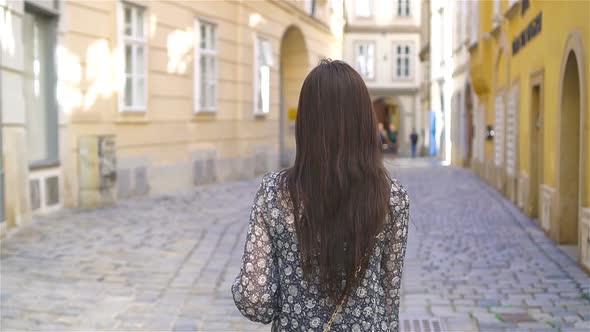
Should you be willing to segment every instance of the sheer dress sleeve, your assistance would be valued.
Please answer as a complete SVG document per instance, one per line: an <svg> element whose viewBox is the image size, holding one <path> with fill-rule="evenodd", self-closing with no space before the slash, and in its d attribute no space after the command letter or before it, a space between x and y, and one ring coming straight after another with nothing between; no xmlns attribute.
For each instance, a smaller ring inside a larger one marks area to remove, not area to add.
<svg viewBox="0 0 590 332"><path fill-rule="evenodd" d="M250 320L266 324L270 323L279 312L278 299L278 269L275 258L275 253L271 240L268 225L270 205L273 200L273 195L268 185L269 179L268 174L263 180L257 192L251 212L245 247L240 271L231 288L235 304L241 313Z"/></svg>
<svg viewBox="0 0 590 332"><path fill-rule="evenodd" d="M381 264L382 271L381 280L385 295L385 308L386 316L389 320L387 323L392 332L399 332L399 316L400 290L404 259L406 250L409 213L409 198L404 188L394 182L392 189L392 195L390 199L390 206L393 217L387 225L386 239Z"/></svg>

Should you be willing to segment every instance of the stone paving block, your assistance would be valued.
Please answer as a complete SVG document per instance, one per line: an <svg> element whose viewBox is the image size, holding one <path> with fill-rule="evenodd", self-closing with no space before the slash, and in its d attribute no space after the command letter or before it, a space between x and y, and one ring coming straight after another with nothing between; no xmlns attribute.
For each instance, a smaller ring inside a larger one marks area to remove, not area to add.
<svg viewBox="0 0 590 332"><path fill-rule="evenodd" d="M70 323L74 330L108 331L125 329L151 331L191 330L206 331L268 331L271 327L250 322L241 316L233 304L229 288L238 272L253 195L259 183L258 179L248 181L203 185L185 192L121 201L115 206L89 211L65 210L59 214L40 217L43 221L1 243L2 282L0 286L0 327L21 330L39 330L41 326L67 329ZM470 323L484 331L559 330L583 329L590 320L590 279L572 260L567 260L534 222L530 221L495 191L467 171L449 168L395 169L395 176L406 186L412 200L412 217L401 296L402 314L415 314L453 319L461 332L471 331ZM512 324L497 321L497 314L527 313L535 322ZM44 315L31 314L36 310L47 310Z"/></svg>
<svg viewBox="0 0 590 332"><path fill-rule="evenodd" d="M457 317L449 318L445 320L445 324L448 332L449 331L473 332L478 332L477 322L472 319L468 317L463 316L461 317Z"/></svg>
<svg viewBox="0 0 590 332"><path fill-rule="evenodd" d="M505 323L501 322L497 322L495 323L482 323L478 324L480 331L516 331L517 327L515 324Z"/></svg>
<svg viewBox="0 0 590 332"><path fill-rule="evenodd" d="M490 311L494 313L502 314L506 313L513 314L519 314L526 313L526 309L519 307L503 306L499 306L501 307L490 307Z"/></svg>
<svg viewBox="0 0 590 332"><path fill-rule="evenodd" d="M500 301L494 300L481 300L476 302L479 307L493 307L498 306L500 305Z"/></svg>
<svg viewBox="0 0 590 332"><path fill-rule="evenodd" d="M432 305L431 307L430 305L430 311L434 316L439 317L450 317L458 315L453 306Z"/></svg>

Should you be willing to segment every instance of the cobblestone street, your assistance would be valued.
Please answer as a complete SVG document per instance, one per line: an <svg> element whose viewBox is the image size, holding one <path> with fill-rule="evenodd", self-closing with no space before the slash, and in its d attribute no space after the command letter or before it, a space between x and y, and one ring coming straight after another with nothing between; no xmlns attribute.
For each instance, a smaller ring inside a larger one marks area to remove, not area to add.
<svg viewBox="0 0 590 332"><path fill-rule="evenodd" d="M268 331L269 327L248 322L235 308L229 288L238 271L250 209L259 179L248 181L201 186L189 192L125 201L113 207L90 211L64 211L40 219L1 240L1 331L117 330L232 331ZM410 191L412 216L403 285L402 318L441 318L449 331L590 331L590 277L548 240L540 229L490 187L466 170L435 166L430 162L422 161L417 163L402 161L392 165L393 174Z"/></svg>

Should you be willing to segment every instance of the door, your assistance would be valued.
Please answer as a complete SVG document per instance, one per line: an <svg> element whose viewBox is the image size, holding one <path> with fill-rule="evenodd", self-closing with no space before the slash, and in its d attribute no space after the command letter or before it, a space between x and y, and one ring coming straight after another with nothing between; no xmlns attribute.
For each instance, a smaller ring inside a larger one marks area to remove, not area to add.
<svg viewBox="0 0 590 332"><path fill-rule="evenodd" d="M537 85L532 87L530 132L531 134L531 146L530 169L530 187L529 194L530 198L529 215L530 217L535 218L540 215L539 208L539 196L542 179L542 171L541 167L542 163L541 156L542 133L541 132L542 127L541 118L541 85Z"/></svg>

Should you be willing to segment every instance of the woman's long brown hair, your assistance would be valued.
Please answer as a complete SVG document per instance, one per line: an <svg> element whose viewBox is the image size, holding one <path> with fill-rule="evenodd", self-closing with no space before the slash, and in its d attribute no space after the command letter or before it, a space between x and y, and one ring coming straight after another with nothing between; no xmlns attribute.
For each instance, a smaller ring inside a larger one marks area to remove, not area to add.
<svg viewBox="0 0 590 332"><path fill-rule="evenodd" d="M390 181L383 164L380 139L370 97L364 81L354 69L342 61L324 60L312 70L305 80L300 93L296 123L296 157L294 165L285 171L283 179L293 203L296 229L305 279L318 278L323 291L334 297L347 295L356 282L355 273L360 268L359 276L364 275L369 256L373 250L377 234L382 230L389 211ZM315 268L316 264L320 267L317 276Z"/></svg>

